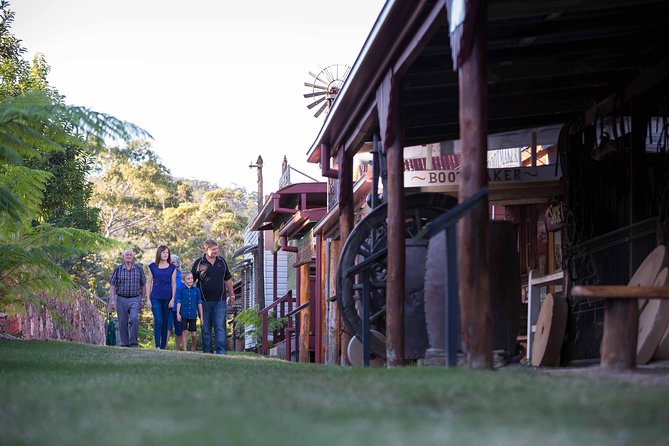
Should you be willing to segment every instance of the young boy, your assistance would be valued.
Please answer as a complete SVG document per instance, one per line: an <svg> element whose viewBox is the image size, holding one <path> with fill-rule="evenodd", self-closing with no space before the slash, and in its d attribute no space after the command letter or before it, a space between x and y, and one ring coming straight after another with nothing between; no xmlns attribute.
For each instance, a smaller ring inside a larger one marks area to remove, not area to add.
<svg viewBox="0 0 669 446"><path fill-rule="evenodd" d="M183 272L182 277L185 286L177 291L175 299L177 310L177 321L182 322L183 330L191 332L192 346L191 351L196 352L197 336L196 318L199 316L201 323L203 319L202 297L200 289L193 285L194 281L193 276L191 272ZM183 351L187 351L187 341L184 333L183 343Z"/></svg>

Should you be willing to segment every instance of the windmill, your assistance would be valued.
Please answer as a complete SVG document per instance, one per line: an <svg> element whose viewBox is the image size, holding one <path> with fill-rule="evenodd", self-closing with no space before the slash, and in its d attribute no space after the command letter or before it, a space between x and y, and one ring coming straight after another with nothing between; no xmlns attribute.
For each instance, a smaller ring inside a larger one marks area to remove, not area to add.
<svg viewBox="0 0 669 446"><path fill-rule="evenodd" d="M314 115L317 118L325 111L330 109L347 76L351 69L349 66L341 64L330 65L323 69L318 74L314 74L310 70L309 74L313 79L304 83L304 86L309 88L310 92L304 94L304 97L312 102L306 106L310 110L320 105Z"/></svg>

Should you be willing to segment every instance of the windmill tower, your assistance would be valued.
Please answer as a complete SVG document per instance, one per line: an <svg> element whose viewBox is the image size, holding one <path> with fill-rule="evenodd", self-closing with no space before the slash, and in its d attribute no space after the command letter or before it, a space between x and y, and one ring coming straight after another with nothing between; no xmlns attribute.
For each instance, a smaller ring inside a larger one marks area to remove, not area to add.
<svg viewBox="0 0 669 446"><path fill-rule="evenodd" d="M317 74L309 72L310 79L306 82L304 82L304 86L310 88L309 92L304 94L305 98L311 101L306 107L311 110L320 104L320 106L314 114L317 119L323 112L329 111L351 68L349 66L341 64L330 65L323 69Z"/></svg>

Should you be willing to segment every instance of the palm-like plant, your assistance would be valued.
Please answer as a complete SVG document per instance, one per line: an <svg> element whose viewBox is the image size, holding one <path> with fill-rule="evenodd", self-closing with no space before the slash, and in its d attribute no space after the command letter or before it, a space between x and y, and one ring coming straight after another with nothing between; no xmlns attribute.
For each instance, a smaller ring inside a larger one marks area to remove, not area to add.
<svg viewBox="0 0 669 446"><path fill-rule="evenodd" d="M38 217L45 187L52 174L24 166L24 161L31 158L38 158L51 151L61 151L64 144L80 146L92 143L103 143L105 138L117 138L129 140L135 137L150 137L148 133L136 126L104 114L95 112L86 108L65 105L54 100L44 93L35 92L21 96L0 100L0 310L17 310L17 303L29 301L43 293L59 296L75 285L72 278L52 260L69 254L82 254L113 246L114 242L87 231L71 228L61 228L39 223Z"/></svg>

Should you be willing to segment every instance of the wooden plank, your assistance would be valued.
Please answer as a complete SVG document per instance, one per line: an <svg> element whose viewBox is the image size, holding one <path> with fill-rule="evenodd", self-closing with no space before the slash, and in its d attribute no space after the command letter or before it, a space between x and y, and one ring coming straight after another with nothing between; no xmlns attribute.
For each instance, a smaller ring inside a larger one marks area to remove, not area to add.
<svg viewBox="0 0 669 446"><path fill-rule="evenodd" d="M572 288L570 296L585 299L669 299L669 287L665 286L636 286L614 285L577 285Z"/></svg>
<svg viewBox="0 0 669 446"><path fill-rule="evenodd" d="M564 271L558 271L547 275L536 278L532 278L530 281L530 285L535 286L541 286L558 285L562 284L564 276Z"/></svg>
<svg viewBox="0 0 669 446"><path fill-rule="evenodd" d="M467 365L471 368L484 369L492 369L492 323L489 278L488 234L488 200L486 196L471 213L461 219L459 226L458 252L459 274L459 295L462 341ZM460 128L463 166L459 198L461 203L487 184L487 133L486 36L486 2L479 2L479 22L471 25L475 27L472 52L462 65L459 72Z"/></svg>

